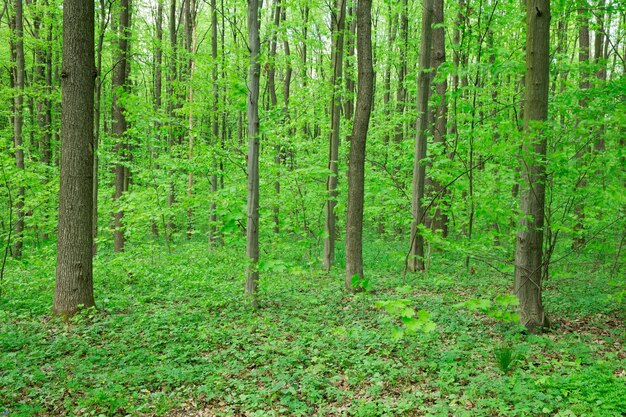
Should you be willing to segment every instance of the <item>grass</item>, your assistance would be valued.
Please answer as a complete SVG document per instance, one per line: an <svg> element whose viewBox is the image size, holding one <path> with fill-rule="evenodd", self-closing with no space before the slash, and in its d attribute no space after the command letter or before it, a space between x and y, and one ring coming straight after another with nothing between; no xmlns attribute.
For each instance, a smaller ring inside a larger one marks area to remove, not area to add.
<svg viewBox="0 0 626 417"><path fill-rule="evenodd" d="M49 316L54 286L54 247L44 245L36 256L19 262L10 261L0 308L0 416L4 410L8 416L154 416L238 416L541 416L622 416L626 411L626 371L624 307L609 298L611 290L601 270L573 280L577 271L557 270L546 291L546 306L555 330L544 336L524 335L515 324L497 322L484 314L455 309L451 306L474 297L491 298L510 291L510 279L477 264L475 275L464 274L461 262L434 257L430 273L410 276L403 283L398 266L402 255L380 247L367 248L368 276L374 291L351 296L342 291L343 275L340 266L330 275L321 274L316 266L295 259L273 259L262 266L260 309L253 310L242 298L244 264L241 248L208 252L204 243L193 242L178 244L170 255L157 245L135 246L123 255L99 254L95 269L97 310L85 310L68 322ZM374 307L377 300L410 299L416 310L426 310L438 327L432 332L393 337L399 320ZM493 346L511 345L518 357L506 373L500 370ZM270 250L285 256L287 252L276 246Z"/></svg>

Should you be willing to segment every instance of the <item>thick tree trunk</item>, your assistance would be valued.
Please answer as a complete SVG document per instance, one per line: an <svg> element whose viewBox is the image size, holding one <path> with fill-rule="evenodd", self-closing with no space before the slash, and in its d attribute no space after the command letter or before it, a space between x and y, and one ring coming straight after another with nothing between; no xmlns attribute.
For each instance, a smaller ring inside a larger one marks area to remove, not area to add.
<svg viewBox="0 0 626 417"><path fill-rule="evenodd" d="M325 230L323 260L324 270L329 271L334 263L336 234L335 226L336 222L335 208L337 201L338 163L339 153L341 101L340 97L341 85L341 78L343 70L343 59L346 4L346 0L337 0L331 15L333 41L331 55L331 61L333 69L331 81L332 91L330 103L331 125L329 141L329 159L328 164L329 172L327 180L327 199L325 215Z"/></svg>
<svg viewBox="0 0 626 417"><path fill-rule="evenodd" d="M23 171L25 167L24 162L23 137L23 109L25 72L23 19L23 4L22 0L15 0L15 56L16 60L15 81L15 87L16 91L14 101L14 105L13 128L16 166L18 170ZM21 258L23 250L23 242L24 220L25 216L24 207L25 187L20 183L18 190L18 195L16 201L16 208L17 220L15 224L13 255L16 258Z"/></svg>
<svg viewBox="0 0 626 417"><path fill-rule="evenodd" d="M520 301L521 321L531 332L538 332L549 324L542 304L543 243L545 191L545 159L547 147L546 132L542 122L547 120L549 83L549 54L550 0L527 0L526 34L526 59L524 125L525 135L522 152L522 186L520 191L521 207L521 216L517 235L515 263L515 292Z"/></svg>
<svg viewBox="0 0 626 417"><path fill-rule="evenodd" d="M62 114L61 127L62 142L57 253L56 282L53 311L61 315L72 315L80 306L87 307L94 307L92 264L92 215L93 147L93 121L94 95L95 76L94 55L94 3L80 0L65 0L63 10Z"/></svg>
<svg viewBox="0 0 626 417"><path fill-rule="evenodd" d="M260 65L259 61L260 43L259 33L260 29L260 18L259 13L261 5L260 0L248 0L248 43L250 51L250 59L248 79L248 97L247 102L248 124L248 191L247 214L247 243L246 254L248 259L247 278L244 291L256 306L256 297L259 275L258 269L259 251L259 234L258 230L259 222L259 119L258 110L260 75Z"/></svg>
<svg viewBox="0 0 626 417"><path fill-rule="evenodd" d="M439 104L430 109L431 117L433 142L437 147L438 152L435 158L446 158L447 148L446 150L445 139L447 120L447 102L446 98L447 80L444 78L440 83L436 84L435 91L439 99ZM445 46L445 36L444 27L440 25L444 24L444 4L443 0L435 0L433 12L433 25L437 27L432 29L432 53L431 57L433 69L431 80L435 78L439 67L446 61ZM447 236L448 222L445 206L443 202L436 202L433 216L426 219L429 227L434 230L441 230L444 237ZM443 190L440 183L428 175L426 179L426 188L431 196L431 198L437 198L441 199Z"/></svg>
<svg viewBox="0 0 626 417"><path fill-rule="evenodd" d="M358 288L353 288L353 278L363 279L362 239L364 199L364 167L366 148L366 143L373 96L373 76L371 30L371 0L359 0L356 11L357 26L358 82L358 88L355 117L350 147L348 178L348 191L346 241L346 268L345 285L346 289L351 291Z"/></svg>
<svg viewBox="0 0 626 417"><path fill-rule="evenodd" d="M427 150L428 116L428 104L430 89L430 75L432 36L433 0L424 0L423 7L419 69L417 112L417 135L415 144L412 189L412 212L413 220L411 228L409 266L410 271L424 270L424 236L419 230L425 223L425 209L423 204L426 168L425 161Z"/></svg>

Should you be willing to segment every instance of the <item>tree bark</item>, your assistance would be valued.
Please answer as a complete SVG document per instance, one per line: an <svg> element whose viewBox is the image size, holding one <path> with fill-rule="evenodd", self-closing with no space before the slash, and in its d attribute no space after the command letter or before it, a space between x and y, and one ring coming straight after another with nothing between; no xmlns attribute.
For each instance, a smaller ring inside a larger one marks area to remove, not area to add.
<svg viewBox="0 0 626 417"><path fill-rule="evenodd" d="M81 307L94 307L92 264L92 219L93 145L93 118L95 77L94 54L94 3L80 0L65 0L63 10L63 66L61 75L62 81L62 108L61 131L62 139L57 253L56 282L53 311L60 315L71 315Z"/></svg>
<svg viewBox="0 0 626 417"><path fill-rule="evenodd" d="M526 59L524 125L525 136L523 144L521 169L522 175L522 186L520 190L521 215L516 243L515 270L515 281L514 290L520 302L521 322L532 332L539 332L549 324L542 303L543 253L543 237L545 201L545 182L546 178L545 161L547 146L546 130L542 123L547 120L549 83L549 54L550 0L526 0L526 7Z"/></svg>
<svg viewBox="0 0 626 417"><path fill-rule="evenodd" d="M438 152L435 158L446 158L447 149L445 143L445 138L447 122L447 101L446 97L447 85L447 80L444 78L441 82L436 84L435 91L439 99L439 103L430 109L431 115L430 117L431 123L433 142L438 148ZM445 42L445 34L444 27L440 25L444 24L444 4L443 0L435 0L433 11L433 25L438 26L432 29L432 51L431 58L433 69L431 79L435 78L439 67L446 61ZM445 203L439 202L435 204L435 209L432 216L426 219L428 226L434 230L441 230L444 237L448 234L448 220L445 208ZM442 185L429 174L426 179L426 187L432 198L441 198L442 189Z"/></svg>
<svg viewBox="0 0 626 417"><path fill-rule="evenodd" d="M247 243L246 254L248 259L247 276L245 287L245 294L252 299L252 303L256 306L256 297L259 275L258 267L259 253L259 236L258 232L259 220L259 121L258 108L260 77L260 65L259 61L260 45L259 33L260 29L260 13L261 4L260 0L248 0L248 42L250 53L250 58L248 80L248 95L247 102L248 124L248 188L247 211Z"/></svg>
<svg viewBox="0 0 626 417"><path fill-rule="evenodd" d="M24 21L22 0L15 0L15 56L16 60L15 81L15 89L13 125L14 142L16 166L18 170L22 171L25 169L23 143L23 110L25 70L23 21ZM23 250L23 242L24 220L25 216L24 209L25 188L21 181L18 187L18 195L15 203L16 207L17 220L15 224L13 255L16 258L21 258Z"/></svg>
<svg viewBox="0 0 626 417"><path fill-rule="evenodd" d="M346 0L337 0L331 14L333 44L332 42L331 61L333 71L331 80L332 90L330 103L331 125L329 141L329 157L328 164L329 172L327 180L327 200L325 214L325 231L323 257L324 270L329 271L334 263L336 234L336 217L335 208L337 200L338 166L340 134L341 93L341 78L343 69L344 36L345 26Z"/></svg>
<svg viewBox="0 0 626 417"><path fill-rule="evenodd" d="M590 45L589 22L587 14L589 12L586 0L579 0L578 16L579 46L579 89L582 96L579 100L579 106L581 110L582 120L587 118L588 100L586 96L590 87L590 75L589 71L590 57ZM579 200L574 208L574 213L576 218L576 222L574 226L574 236L572 248L576 250L580 248L585 244L584 227L584 190L588 184L584 177L579 180L577 184ZM576 157L579 161L579 164L584 165L585 156L589 153L586 144L587 140L586 135L580 138L580 148L577 150Z"/></svg>
<svg viewBox="0 0 626 417"><path fill-rule="evenodd" d="M373 76L371 30L371 0L359 0L356 10L357 28L357 48L358 88L355 117L350 144L348 179L348 191L346 241L346 267L345 286L347 290L352 291L358 289L353 286L353 278L363 279L362 238L364 199L364 165L366 149L366 143L373 96Z"/></svg>
<svg viewBox="0 0 626 417"><path fill-rule="evenodd" d="M112 85L113 94L112 101L112 134L116 141L115 149L118 161L115 165L115 183L114 204L119 205L121 197L126 188L126 170L123 162L127 157L126 147L124 135L125 135L127 128L124 105L120 102L120 97L123 96L127 82L128 37L130 33L129 18L130 0L120 0L120 11L118 25L118 43L115 66L113 70ZM119 206L114 209L114 252L120 252L123 250L125 241L122 221L124 214L123 210Z"/></svg>
<svg viewBox="0 0 626 417"><path fill-rule="evenodd" d="M415 144L412 189L412 211L413 221L411 226L409 267L410 271L424 270L424 238L419 228L425 225L425 209L423 204L426 168L425 161L427 150L428 112L428 104L430 89L430 74L432 38L433 0L423 0L423 8L419 70L417 112L417 135Z"/></svg>
<svg viewBox="0 0 626 417"><path fill-rule="evenodd" d="M215 172L218 168L217 159L215 155L219 141L219 96L218 73L218 51L217 10L216 0L211 0L211 47L212 65L213 103L211 119L212 127L212 137L211 142L213 145L213 172L211 176L211 185L212 199L210 209L209 236L209 243L211 244L215 241L217 232L216 223L217 222L215 197L218 187L218 178ZM222 125L222 129L226 128Z"/></svg>

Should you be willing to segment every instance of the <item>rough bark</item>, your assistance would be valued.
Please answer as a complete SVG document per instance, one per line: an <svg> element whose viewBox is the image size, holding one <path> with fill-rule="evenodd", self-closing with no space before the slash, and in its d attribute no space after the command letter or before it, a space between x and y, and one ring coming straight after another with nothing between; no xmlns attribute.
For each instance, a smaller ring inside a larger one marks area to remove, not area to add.
<svg viewBox="0 0 626 417"><path fill-rule="evenodd" d="M62 104L61 131L62 138L58 232L56 278L53 312L62 315L71 315L81 307L94 307L92 264L92 215L93 147L93 123L94 113L88 109L93 109L94 103L95 70L94 61L94 3L77 0L65 0L63 10Z"/></svg>
<svg viewBox="0 0 626 417"><path fill-rule="evenodd" d="M120 204L121 197L126 187L125 182L126 181L125 168L123 162L126 158L126 148L124 136L127 129L127 124L125 116L125 109L119 98L123 95L127 80L128 37L129 33L129 16L130 0L120 0L120 13L117 27L118 33L116 57L115 66L113 70L112 83L113 96L112 99L112 134L115 139L115 150L118 161L115 165L115 181L114 204ZM124 234L122 221L124 214L123 210L120 207L114 208L114 252L121 252L124 247Z"/></svg>
<svg viewBox="0 0 626 417"><path fill-rule="evenodd" d="M431 61L433 5L433 0L424 0L423 7L418 86L417 115L417 135L415 144L412 189L412 212L413 220L411 228L409 266L410 271L424 270L424 236L419 230L425 223L425 211L423 200L425 192L425 180L426 168L425 161L427 149L428 117L428 104L431 78L429 72Z"/></svg>
<svg viewBox="0 0 626 417"><path fill-rule="evenodd" d="M531 332L538 332L549 324L542 303L543 247L543 237L545 201L545 159L547 147L547 138L543 122L547 119L549 83L549 54L550 0L526 0L526 63L525 86L524 128L525 134L522 152L522 183L520 191L521 214L516 242L514 291L520 301L521 321Z"/></svg>
<svg viewBox="0 0 626 417"><path fill-rule="evenodd" d="M337 200L338 166L340 134L341 93L341 78L343 69L344 36L345 24L346 4L345 0L337 0L331 14L333 43L331 53L331 62L333 71L331 77L332 90L330 103L331 125L329 137L329 155L328 164L329 172L327 180L327 200L325 214L325 231L323 255L323 265L325 270L329 271L334 263L336 234L336 217L335 208Z"/></svg>
<svg viewBox="0 0 626 417"><path fill-rule="evenodd" d="M363 278L362 239L364 199L364 165L366 149L366 143L373 96L373 76L371 29L371 0L359 0L356 10L357 28L357 49L358 89L355 116L350 145L348 180L347 222L346 229L346 265L345 288L350 291L359 289L353 287L353 277Z"/></svg>
<svg viewBox="0 0 626 417"><path fill-rule="evenodd" d="M439 103L430 109L431 116L430 116L433 140L433 143L437 146L438 152L435 157L446 157L447 150L445 144L445 138L447 122L447 101L446 97L447 85L447 81L445 78L435 86L435 91L439 99ZM438 69L446 60L445 43L445 33L443 25L432 29L432 51L431 58L433 70L432 79L436 77ZM441 230L444 237L447 236L448 228L448 221L444 202L437 202L435 205L435 210L432 216L427 218L427 226L434 230ZM442 191L442 185L429 174L426 178L426 188L431 196L431 198L441 198ZM435 0L433 12L433 25L440 25L444 23L444 4L443 0Z"/></svg>
<svg viewBox="0 0 626 417"><path fill-rule="evenodd" d="M245 286L245 294L252 299L253 304L256 304L256 297L259 275L258 269L259 251L259 237L258 233L259 219L259 119L258 110L260 75L260 65L259 61L260 43L259 33L260 29L260 0L248 0L248 43L250 52L247 107L248 119L248 189L247 212L247 243L246 254L248 259L247 278Z"/></svg>

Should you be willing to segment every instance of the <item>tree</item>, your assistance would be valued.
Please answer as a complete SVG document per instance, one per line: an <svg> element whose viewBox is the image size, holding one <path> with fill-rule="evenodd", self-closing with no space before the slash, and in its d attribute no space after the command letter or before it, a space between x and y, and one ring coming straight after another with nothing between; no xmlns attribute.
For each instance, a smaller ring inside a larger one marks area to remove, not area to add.
<svg viewBox="0 0 626 417"><path fill-rule="evenodd" d="M260 46L259 32L260 28L260 9L261 5L259 0L248 0L248 45L250 53L248 80L247 110L248 116L248 167L247 232L247 245L246 252L248 260L247 277L245 288L246 295L252 298L254 304L257 290L259 275L258 269L259 251L259 233L258 229L259 223L259 121L258 108L260 77L260 64L259 60Z"/></svg>
<svg viewBox="0 0 626 417"><path fill-rule="evenodd" d="M410 271L424 270L424 237L419 228L425 225L425 211L423 200L425 192L426 159L428 129L428 103L430 92L430 71L432 36L433 0L424 0L423 5L418 86L417 118L417 135L415 145L412 190L412 211L413 220L411 228L409 267Z"/></svg>
<svg viewBox="0 0 626 417"><path fill-rule="evenodd" d="M363 229L364 190L364 168L366 145L373 95L373 77L371 30L371 0L359 0L356 10L357 28L357 68L358 84L356 108L350 145L348 179L348 192L346 238L346 269L345 286L347 290L354 290L353 283L353 278L363 279L362 239Z"/></svg>
<svg viewBox="0 0 626 417"><path fill-rule="evenodd" d="M56 282L53 311L61 315L71 315L81 307L94 307L92 260L92 219L93 145L93 123L94 113L88 109L94 109L95 68L94 63L94 3L77 0L65 0L63 10L63 47L61 81L62 79L62 107L61 130L62 139L57 253Z"/></svg>
<svg viewBox="0 0 626 417"><path fill-rule="evenodd" d="M546 171L545 162L547 147L547 132L544 126L548 113L549 73L549 60L550 0L526 0L526 59L524 125L524 138L521 161L522 183L520 189L520 198L521 216L517 234L515 258L515 281L514 290L520 302L521 322L532 332L539 332L549 324L542 303L543 253L543 230L544 224Z"/></svg>
<svg viewBox="0 0 626 417"><path fill-rule="evenodd" d="M15 57L16 61L15 78L15 84L16 92L14 102L13 131L15 154L15 159L18 170L24 171L23 126L24 83L25 75L24 40L24 35L23 24L24 20L23 11L23 4L22 0L15 0L14 32L15 36ZM21 183L18 189L18 195L15 202L16 206L17 220L15 224L15 238L13 250L13 256L19 259L22 255L23 243L24 221L25 216L24 209L25 188Z"/></svg>
<svg viewBox="0 0 626 417"><path fill-rule="evenodd" d="M115 166L115 188L114 201L120 205L120 199L126 188L126 168L123 162L126 158L127 149L124 136L127 129L127 125L124 106L120 99L122 100L127 82L127 63L129 52L128 41L130 33L129 19L130 5L130 0L120 0L120 11L118 25L118 46L116 60L114 64L112 84L113 95L112 104L112 131L113 135L117 140L115 147L118 160ZM122 220L124 213L120 207L114 208L114 251L119 252L123 250L124 244L124 234Z"/></svg>
<svg viewBox="0 0 626 417"><path fill-rule="evenodd" d="M329 171L327 182L327 198L325 216L325 229L323 263L325 270L329 271L334 262L336 233L335 227L336 221L335 207L337 202L338 163L339 153L341 100L340 98L341 80L343 69L344 38L346 6L346 0L337 0L331 14L333 42L331 54L332 72L331 79L332 91L330 103L331 124L329 142L329 159L328 163Z"/></svg>

